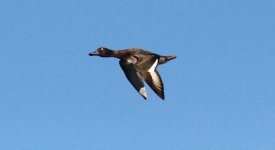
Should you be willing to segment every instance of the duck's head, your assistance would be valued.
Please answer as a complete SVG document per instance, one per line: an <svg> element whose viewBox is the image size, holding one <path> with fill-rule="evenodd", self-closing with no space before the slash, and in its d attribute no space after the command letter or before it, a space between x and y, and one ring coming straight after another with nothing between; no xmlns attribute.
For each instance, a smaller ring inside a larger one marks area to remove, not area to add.
<svg viewBox="0 0 275 150"><path fill-rule="evenodd" d="M96 56L105 57L109 57L109 54L111 50L107 48L103 47L101 47L96 50L96 51L89 53L89 56Z"/></svg>

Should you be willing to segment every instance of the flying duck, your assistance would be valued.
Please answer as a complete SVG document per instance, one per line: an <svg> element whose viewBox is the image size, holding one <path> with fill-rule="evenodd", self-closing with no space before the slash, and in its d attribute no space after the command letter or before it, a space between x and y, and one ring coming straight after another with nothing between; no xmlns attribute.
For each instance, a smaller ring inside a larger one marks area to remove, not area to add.
<svg viewBox="0 0 275 150"><path fill-rule="evenodd" d="M126 77L132 85L146 101L147 97L147 94L144 85L144 80L160 98L164 100L165 96L164 95L164 88L162 80L157 70L158 65L164 64L165 63L171 60L176 58L176 56L163 56L147 51L140 49L135 48L131 48L123 50L111 50L102 46L95 51L91 53L89 53L89 56L112 57L114 57L120 59L119 63L121 68L124 72Z"/></svg>

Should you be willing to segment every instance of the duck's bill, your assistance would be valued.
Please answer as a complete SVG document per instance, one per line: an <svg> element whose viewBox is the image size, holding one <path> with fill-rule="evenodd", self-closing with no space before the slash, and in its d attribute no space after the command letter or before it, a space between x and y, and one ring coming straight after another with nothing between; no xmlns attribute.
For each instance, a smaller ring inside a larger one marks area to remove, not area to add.
<svg viewBox="0 0 275 150"><path fill-rule="evenodd" d="M94 52L89 53L89 56L98 56L100 54L96 51Z"/></svg>

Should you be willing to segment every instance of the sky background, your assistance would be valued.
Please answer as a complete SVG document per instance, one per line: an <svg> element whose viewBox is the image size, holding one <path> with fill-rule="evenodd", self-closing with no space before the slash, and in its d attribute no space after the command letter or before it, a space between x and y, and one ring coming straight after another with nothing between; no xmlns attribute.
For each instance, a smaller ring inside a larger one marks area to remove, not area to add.
<svg viewBox="0 0 275 150"><path fill-rule="evenodd" d="M115 149L136 150L168 150L274 150L275 142L275 0L233 0L227 1L169 0L59 0L36 1L32 0L1 0L0 5L0 144L0 150L86 150L90 149L105 150ZM102 46L112 49L142 48L161 55L177 55L176 59L158 68L164 82L166 99L164 102L147 86L148 101L146 101L137 93L125 77L116 59L111 58L89 57L88 53Z"/></svg>

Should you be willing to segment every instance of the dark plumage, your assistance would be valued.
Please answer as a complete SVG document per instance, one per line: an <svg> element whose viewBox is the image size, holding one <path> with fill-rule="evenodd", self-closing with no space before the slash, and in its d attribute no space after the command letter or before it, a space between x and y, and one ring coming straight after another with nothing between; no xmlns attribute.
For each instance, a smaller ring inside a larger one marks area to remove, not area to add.
<svg viewBox="0 0 275 150"><path fill-rule="evenodd" d="M146 80L145 81L161 99L165 99L164 93L164 89L162 80L157 70L157 66L165 63L177 57L175 56L163 56L140 49L135 48L131 48L123 50L111 50L107 48L102 47L97 49L95 52L89 53L90 56L111 57L114 57L120 59L119 63L127 78L132 85L139 93L144 99L147 99L147 96L143 81Z"/></svg>

